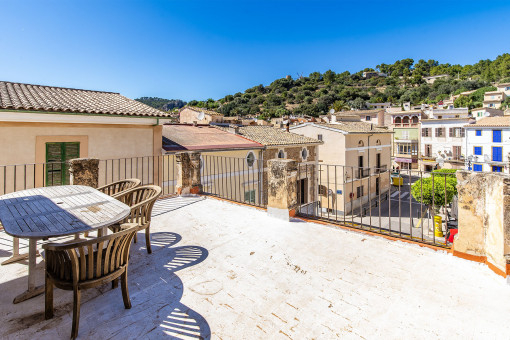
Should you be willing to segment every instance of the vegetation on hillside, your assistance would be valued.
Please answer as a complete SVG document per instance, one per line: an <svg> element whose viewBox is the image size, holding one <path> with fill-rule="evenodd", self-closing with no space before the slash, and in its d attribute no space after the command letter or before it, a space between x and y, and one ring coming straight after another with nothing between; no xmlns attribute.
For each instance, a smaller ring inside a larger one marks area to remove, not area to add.
<svg viewBox="0 0 510 340"><path fill-rule="evenodd" d="M155 97L142 97L135 99L135 100L143 103L157 109L165 111L172 111L172 110L181 108L187 104L187 103L181 100L177 99L172 99L172 100Z"/></svg>
<svg viewBox="0 0 510 340"><path fill-rule="evenodd" d="M277 79L267 86L261 84L218 100L209 99L205 101L192 100L189 105L215 110L228 116L241 115L257 115L263 118L277 117L289 114L302 114L315 116L326 113L333 107L337 111L349 109L364 109L367 102L379 103L388 102L398 105L408 101L413 104L428 103L436 103L451 96L465 91L479 90L468 96L461 96L455 106L468 106L472 108L481 104L484 92L492 89L491 82L510 81L510 54L504 54L493 60L482 60L473 65L460 65L442 64L434 60L420 60L415 63L413 59L397 60L394 64L377 64L376 69L368 68L355 73L345 72L339 73L329 70L323 73L314 72L305 77ZM377 71L388 74L388 77L375 77L368 79L363 78L363 71ZM450 77L437 79L433 84L427 84L422 77L446 74Z"/></svg>

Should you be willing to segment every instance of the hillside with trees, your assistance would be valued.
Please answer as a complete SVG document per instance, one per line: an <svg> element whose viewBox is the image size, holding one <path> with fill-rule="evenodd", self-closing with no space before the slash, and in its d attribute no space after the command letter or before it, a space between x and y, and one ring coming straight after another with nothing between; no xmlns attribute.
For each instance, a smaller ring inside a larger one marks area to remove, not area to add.
<svg viewBox="0 0 510 340"><path fill-rule="evenodd" d="M478 90L468 96L460 96L454 106L467 106L473 108L481 105L484 92L493 89L492 82L510 82L510 54L503 54L492 60L482 60L473 65L463 65L441 64L435 60L420 60L416 62L410 58L399 60L392 64L382 64L353 73L346 71L339 73L328 69L325 73L314 72L305 77L299 76L295 79L289 76L274 81L266 86L261 84L218 100L209 99L205 101L191 100L188 105L215 110L228 116L243 115L254 115L264 118L277 117L288 114L317 116L326 113L333 107L336 111L365 108L367 102L376 103L390 102L397 106L407 101L413 104L428 103L436 103L455 94L472 90ZM449 76L438 79L432 84L426 84L424 76L447 75ZM385 73L388 76L363 77L363 72L375 72Z"/></svg>
<svg viewBox="0 0 510 340"><path fill-rule="evenodd" d="M172 99L172 100L155 97L142 97L135 99L135 100L143 103L157 109L164 111L170 111L184 107L187 103L181 100L177 99Z"/></svg>

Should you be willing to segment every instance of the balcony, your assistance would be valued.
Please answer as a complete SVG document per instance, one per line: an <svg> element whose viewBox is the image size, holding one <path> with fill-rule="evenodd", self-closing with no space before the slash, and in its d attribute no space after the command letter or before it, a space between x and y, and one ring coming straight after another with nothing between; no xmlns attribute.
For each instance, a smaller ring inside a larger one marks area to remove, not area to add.
<svg viewBox="0 0 510 340"><path fill-rule="evenodd" d="M370 169L368 168L358 168L355 174L356 179L360 179L365 178L370 176Z"/></svg>
<svg viewBox="0 0 510 340"><path fill-rule="evenodd" d="M386 165L380 165L374 169L376 174L383 173L387 171L388 171L388 166Z"/></svg>

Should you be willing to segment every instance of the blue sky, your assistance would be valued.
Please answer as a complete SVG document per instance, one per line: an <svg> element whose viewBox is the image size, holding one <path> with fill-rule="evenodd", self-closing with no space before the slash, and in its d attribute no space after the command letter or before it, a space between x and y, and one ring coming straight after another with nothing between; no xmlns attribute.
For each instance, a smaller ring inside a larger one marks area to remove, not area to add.
<svg viewBox="0 0 510 340"><path fill-rule="evenodd" d="M415 59L433 59L454 64L471 64L483 59L493 59L503 53L510 53L510 35L505 29L510 13L510 1L403 1L312 1L288 0L256 1L247 0L229 1L128 1L104 1L0 0L0 80L120 92L127 97L154 96L187 100L212 98L217 99L259 84L267 85L275 79L299 73L306 75L314 71L356 72L364 68L409 57Z"/></svg>

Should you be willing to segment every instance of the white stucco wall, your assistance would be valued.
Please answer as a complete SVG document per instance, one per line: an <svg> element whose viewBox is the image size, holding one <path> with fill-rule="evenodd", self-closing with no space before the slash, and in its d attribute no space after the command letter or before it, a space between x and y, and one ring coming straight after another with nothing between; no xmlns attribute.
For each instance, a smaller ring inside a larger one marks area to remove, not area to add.
<svg viewBox="0 0 510 340"><path fill-rule="evenodd" d="M492 172L491 165L499 165L504 167L504 173L509 173L509 164L510 160L509 156L510 150L510 127L479 127L473 126L466 129L466 157L472 156L475 157L474 152L474 147L478 146L482 147L482 156L479 156L473 160L472 164L481 164L484 172ZM492 156L492 146L501 146L503 149L503 162L491 162ZM493 135L492 130L502 130L502 143L493 143L492 141ZM476 130L481 130L482 136L476 136ZM485 163L485 155L487 156L489 161ZM466 170L467 168L467 162L466 164Z"/></svg>

